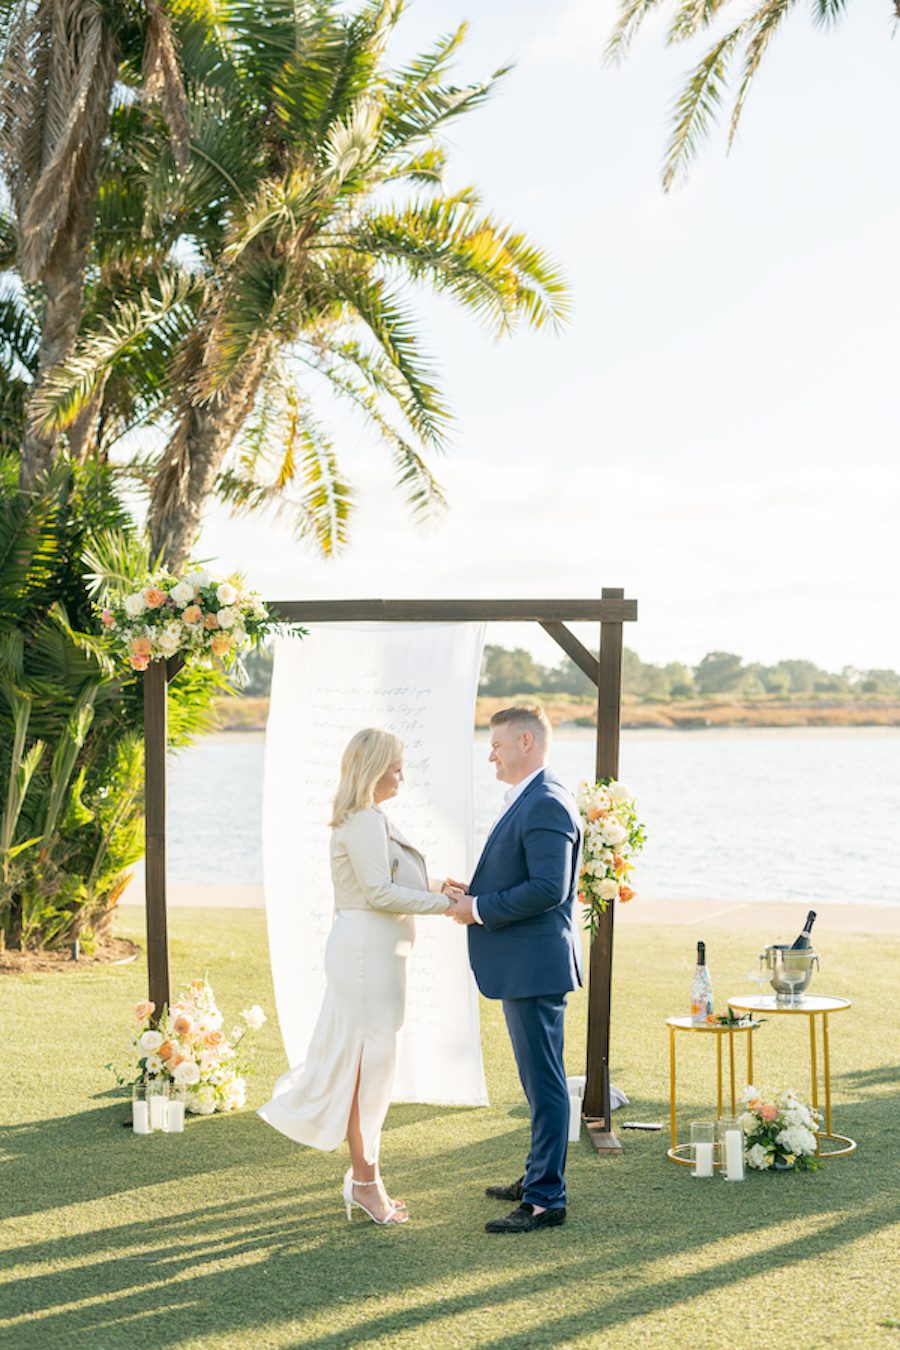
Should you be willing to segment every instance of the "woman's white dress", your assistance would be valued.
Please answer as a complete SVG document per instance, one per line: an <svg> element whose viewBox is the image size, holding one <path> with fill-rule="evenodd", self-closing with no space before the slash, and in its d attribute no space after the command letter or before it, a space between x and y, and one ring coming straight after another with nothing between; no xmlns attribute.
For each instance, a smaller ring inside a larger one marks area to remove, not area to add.
<svg viewBox="0 0 900 1350"><path fill-rule="evenodd" d="M449 905L444 895L430 891L424 858L389 821L378 807L356 812L331 833L331 864L336 914L325 948L326 992L305 1061L277 1080L272 1099L258 1111L262 1118L292 1140L320 1149L333 1151L346 1138L348 1118L358 1077L360 1125L367 1161L377 1162L380 1136L392 1092L398 1034L405 1018L406 963L415 939L414 914L443 914Z"/></svg>

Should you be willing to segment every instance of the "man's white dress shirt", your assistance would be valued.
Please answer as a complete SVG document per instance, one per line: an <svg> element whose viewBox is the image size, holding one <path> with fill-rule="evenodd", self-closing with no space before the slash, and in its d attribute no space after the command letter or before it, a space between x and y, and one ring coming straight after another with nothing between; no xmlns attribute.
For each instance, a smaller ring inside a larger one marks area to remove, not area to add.
<svg viewBox="0 0 900 1350"><path fill-rule="evenodd" d="M535 770L517 783L509 787L504 796L502 808L492 825L488 837L492 834L514 803L526 788L543 770L545 766L541 766ZM476 923L484 925L479 913L477 897L472 897L472 916Z"/></svg>

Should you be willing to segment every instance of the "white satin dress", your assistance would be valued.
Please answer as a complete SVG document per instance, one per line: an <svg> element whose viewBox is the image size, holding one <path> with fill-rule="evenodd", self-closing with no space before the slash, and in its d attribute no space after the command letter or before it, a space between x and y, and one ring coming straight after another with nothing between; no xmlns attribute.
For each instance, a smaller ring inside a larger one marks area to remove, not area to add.
<svg viewBox="0 0 900 1350"><path fill-rule="evenodd" d="M415 939L414 914L444 914L449 906L446 897L429 889L424 857L398 832L378 806L355 812L331 835L331 864L336 916L325 947L326 992L305 1061L277 1080L271 1100L258 1111L262 1118L292 1140L318 1149L334 1150L343 1142L358 1076L361 1133L367 1162L377 1163L382 1126L389 1106L394 1078L397 1037L405 1019L406 963Z"/></svg>

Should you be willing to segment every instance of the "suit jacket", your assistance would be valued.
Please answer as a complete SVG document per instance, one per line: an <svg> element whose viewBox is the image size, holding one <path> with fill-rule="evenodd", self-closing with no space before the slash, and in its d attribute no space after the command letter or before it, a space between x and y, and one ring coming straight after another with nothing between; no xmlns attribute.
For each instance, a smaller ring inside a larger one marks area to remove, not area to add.
<svg viewBox="0 0 900 1350"><path fill-rule="evenodd" d="M510 999L568 992L583 984L580 938L572 919L577 890L582 830L576 803L564 785L545 769L522 792L490 833L468 889L477 898L481 923L468 926L470 962L479 988L486 997Z"/></svg>

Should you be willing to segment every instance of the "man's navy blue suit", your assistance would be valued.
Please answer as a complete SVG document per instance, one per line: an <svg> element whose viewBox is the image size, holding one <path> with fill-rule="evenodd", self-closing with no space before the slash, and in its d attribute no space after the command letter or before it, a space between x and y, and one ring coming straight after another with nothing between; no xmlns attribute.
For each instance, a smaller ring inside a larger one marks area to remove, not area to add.
<svg viewBox="0 0 900 1350"><path fill-rule="evenodd" d="M569 791L548 770L541 770L496 824L488 838L470 884L482 923L468 926L470 961L479 989L486 998L501 999L522 1084L531 1109L533 1139L526 1164L523 1201L549 1209L566 1206L565 1174L569 1105L563 1059L565 1005L568 993L583 984L580 940L572 919L578 879L581 827L576 805Z"/></svg>

